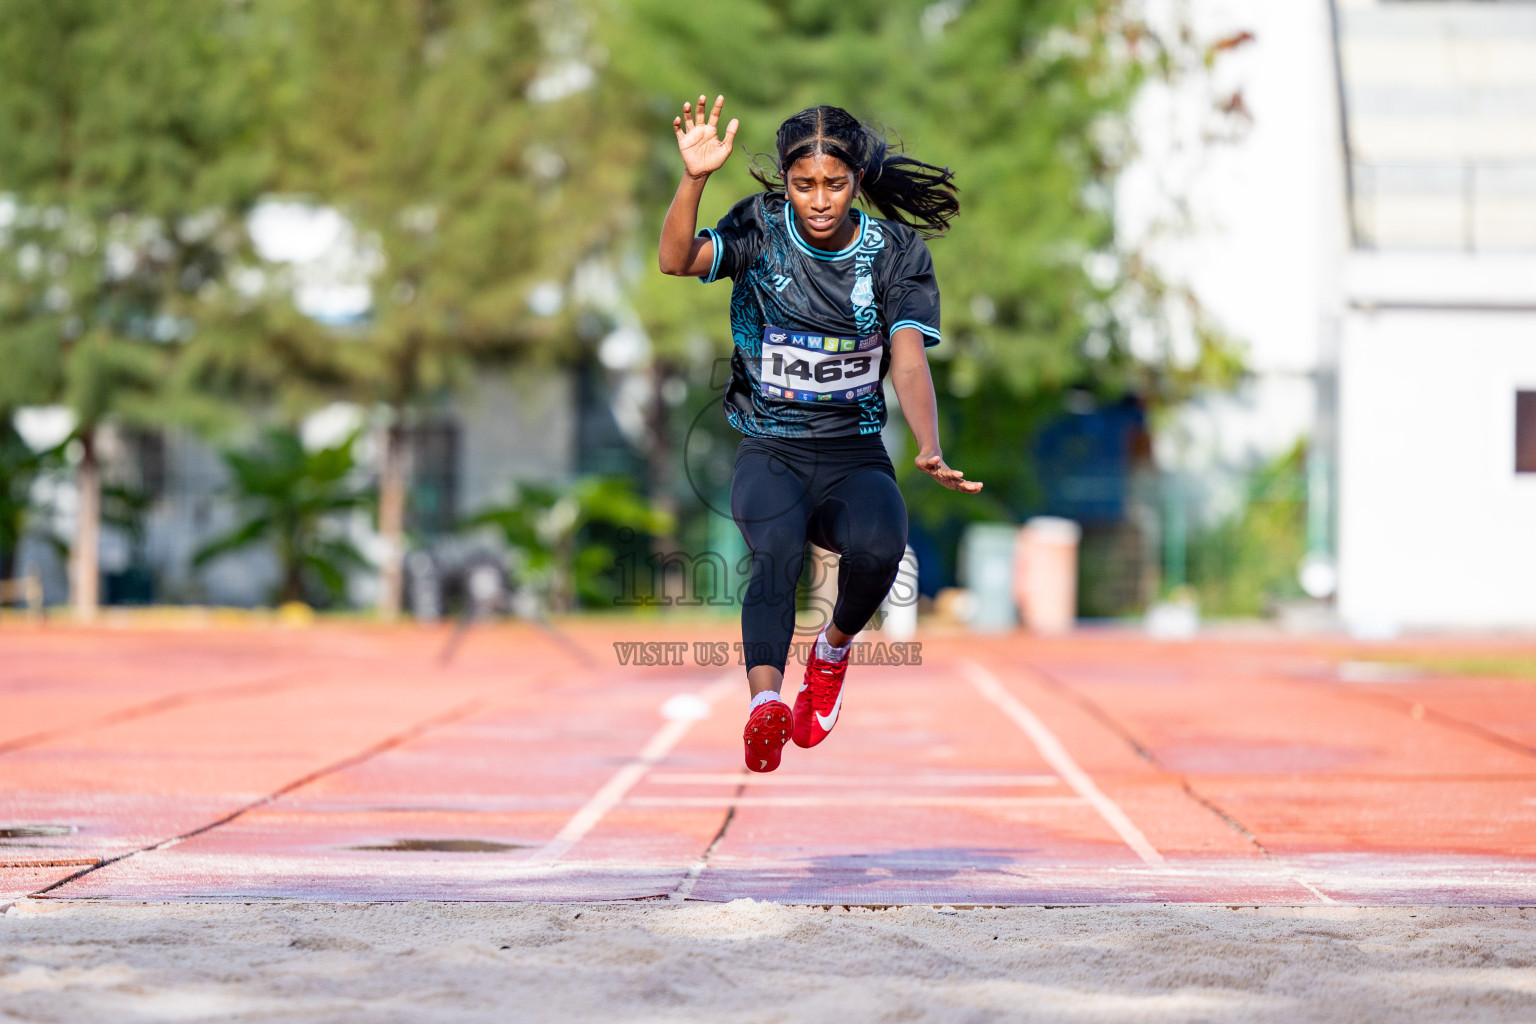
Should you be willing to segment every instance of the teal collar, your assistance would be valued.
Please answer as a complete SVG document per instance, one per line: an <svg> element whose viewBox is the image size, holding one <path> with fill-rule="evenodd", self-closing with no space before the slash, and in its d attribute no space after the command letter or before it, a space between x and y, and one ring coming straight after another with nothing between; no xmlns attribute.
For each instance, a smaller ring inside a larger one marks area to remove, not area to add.
<svg viewBox="0 0 1536 1024"><path fill-rule="evenodd" d="M839 252L828 252L811 246L800 236L796 224L792 205L786 200L784 209L786 228L795 246L806 254L823 261L832 261L845 258L857 251L863 242L868 223L868 215L856 208L850 212L857 215L859 219L859 229L855 239L849 246Z"/></svg>

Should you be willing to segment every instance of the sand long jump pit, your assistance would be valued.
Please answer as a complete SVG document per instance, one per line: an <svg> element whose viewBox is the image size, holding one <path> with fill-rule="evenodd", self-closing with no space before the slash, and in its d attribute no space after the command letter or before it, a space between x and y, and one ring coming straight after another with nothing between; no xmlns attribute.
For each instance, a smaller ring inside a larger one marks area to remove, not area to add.
<svg viewBox="0 0 1536 1024"><path fill-rule="evenodd" d="M621 664L614 645L659 640L655 626L571 623L562 636L514 627L476 631L443 659L444 633L360 628L76 631L7 629L0 694L0 1020L1291 1021L1536 1020L1536 687L1517 671L1464 673L1458 664L1523 664L1531 644L1349 646L1250 639L1163 646L1114 633L1055 641L925 637L920 661L859 667L835 736L813 752L791 748L779 773L753 777L740 769L741 687L734 670L707 663Z"/></svg>
<svg viewBox="0 0 1536 1024"><path fill-rule="evenodd" d="M1155 905L1046 909L820 909L742 900L725 904L107 904L23 902L6 912L0 993L4 1019L35 1021L129 1020L414 1021L1145 1021L1519 1021L1536 1019L1536 940L1531 911L1502 908L1229 908Z"/></svg>

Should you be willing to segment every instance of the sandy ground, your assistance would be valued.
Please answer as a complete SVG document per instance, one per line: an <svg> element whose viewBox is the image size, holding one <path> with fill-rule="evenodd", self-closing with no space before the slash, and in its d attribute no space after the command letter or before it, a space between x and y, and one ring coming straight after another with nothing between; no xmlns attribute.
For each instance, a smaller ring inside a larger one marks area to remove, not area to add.
<svg viewBox="0 0 1536 1024"><path fill-rule="evenodd" d="M1093 1021L1536 1021L1536 910L1461 908L1237 908L1156 905L1070 908L832 910L761 903L499 904L122 904L22 900L0 919L0 1021L653 1021L658 1022Z"/></svg>

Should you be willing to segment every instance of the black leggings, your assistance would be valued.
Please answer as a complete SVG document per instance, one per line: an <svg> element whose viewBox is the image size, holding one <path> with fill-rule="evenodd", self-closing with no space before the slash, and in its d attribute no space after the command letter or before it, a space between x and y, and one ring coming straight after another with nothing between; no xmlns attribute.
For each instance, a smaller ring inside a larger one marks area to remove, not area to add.
<svg viewBox="0 0 1536 1024"><path fill-rule="evenodd" d="M745 437L738 448L731 491L731 512L752 553L752 574L741 612L746 668L767 664L783 672L795 628L795 597L808 539L840 556L837 599L830 621L850 636L860 631L874 614L894 582L907 541L907 512L888 456L877 434L852 438L792 439Z"/></svg>

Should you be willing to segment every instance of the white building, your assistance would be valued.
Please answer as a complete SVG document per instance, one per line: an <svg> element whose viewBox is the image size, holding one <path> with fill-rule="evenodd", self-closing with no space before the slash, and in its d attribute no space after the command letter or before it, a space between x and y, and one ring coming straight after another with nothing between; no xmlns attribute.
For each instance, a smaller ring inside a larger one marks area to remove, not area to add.
<svg viewBox="0 0 1536 1024"><path fill-rule="evenodd" d="M1304 435L1312 439L1310 542L1337 562L1337 611L1347 625L1365 634L1428 628L1536 628L1536 395L1521 403L1519 392L1536 392L1536 3L1432 0L1197 0L1191 9L1201 35L1214 39L1250 31L1254 40L1219 60L1212 80L1147 93L1137 117L1145 158L1125 179L1120 212L1133 237L1153 219L1162 192L1186 199L1193 231L1149 244L1166 276L1189 284L1218 322L1246 344L1254 379L1237 394L1201 402L1180 417L1184 444L1159 451L1163 466L1220 474L1277 454ZM1195 145L1214 101L1233 94L1252 115L1251 129L1232 145ZM1517 434L1528 448L1517 470Z"/></svg>
<svg viewBox="0 0 1536 1024"><path fill-rule="evenodd" d="M1536 6L1519 3L1338 1L1338 34L1350 206L1350 246L1344 267L1338 348L1338 502L1339 610L1347 623L1378 629L1433 627L1536 628L1536 451L1517 466L1517 402L1528 420L1536 420L1536 399L1518 402L1519 392L1536 392ZM1526 438L1536 434L1536 422L1525 423Z"/></svg>

